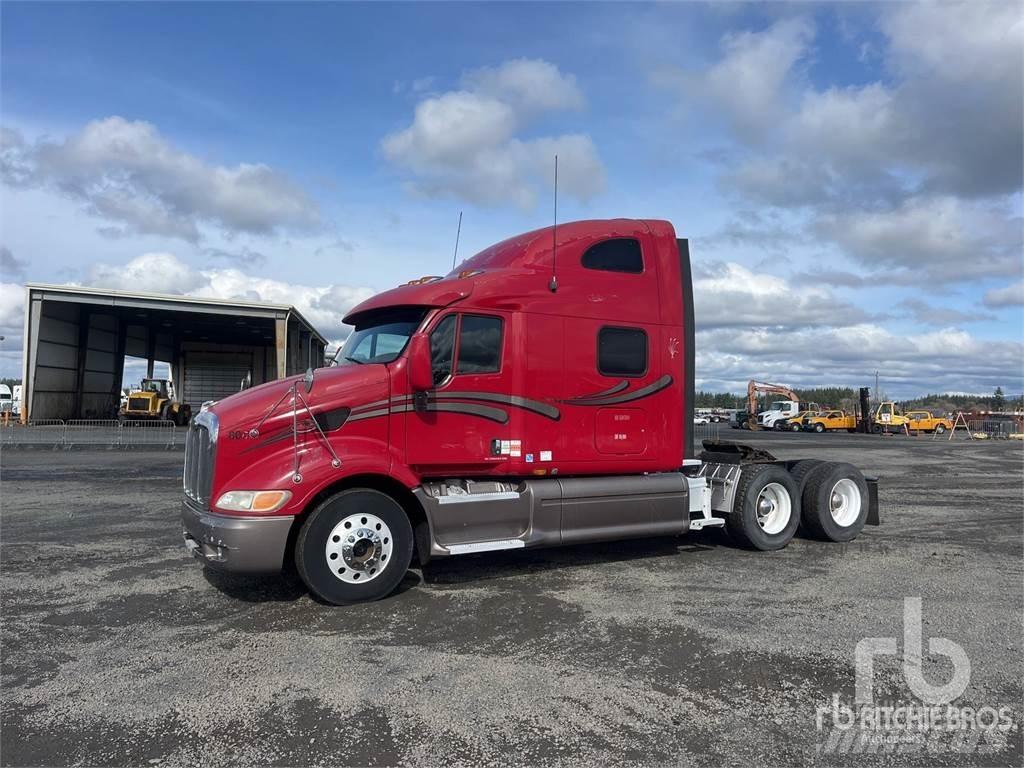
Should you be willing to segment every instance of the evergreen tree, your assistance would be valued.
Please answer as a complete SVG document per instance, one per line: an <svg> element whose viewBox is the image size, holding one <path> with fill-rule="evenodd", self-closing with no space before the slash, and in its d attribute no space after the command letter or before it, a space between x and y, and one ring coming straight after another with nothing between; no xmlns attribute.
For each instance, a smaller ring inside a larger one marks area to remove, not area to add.
<svg viewBox="0 0 1024 768"><path fill-rule="evenodd" d="M1005 399L1004 394L1000 386L996 386L992 399L992 410L999 412L1005 410Z"/></svg>

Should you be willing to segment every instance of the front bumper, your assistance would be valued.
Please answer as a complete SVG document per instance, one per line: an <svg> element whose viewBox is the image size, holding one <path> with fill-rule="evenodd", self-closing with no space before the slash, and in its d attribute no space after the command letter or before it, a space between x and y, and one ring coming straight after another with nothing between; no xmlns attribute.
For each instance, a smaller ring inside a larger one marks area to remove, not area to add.
<svg viewBox="0 0 1024 768"><path fill-rule="evenodd" d="M223 570L242 573L266 573L279 572L284 564L290 534L295 518L291 516L273 516L262 518L228 516L198 509L187 501L182 501L181 511L184 543L187 549L204 564Z"/></svg>

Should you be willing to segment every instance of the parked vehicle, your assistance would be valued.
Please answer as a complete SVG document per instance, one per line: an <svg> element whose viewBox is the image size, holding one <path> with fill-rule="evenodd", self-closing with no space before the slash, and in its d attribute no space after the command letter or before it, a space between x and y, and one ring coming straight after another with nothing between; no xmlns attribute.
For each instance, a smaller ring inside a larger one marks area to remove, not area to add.
<svg viewBox="0 0 1024 768"><path fill-rule="evenodd" d="M191 417L191 406L178 402L174 391L173 382L166 379L147 378L142 380L140 387L129 392L125 403L118 415L120 420L142 420L157 419L163 421L171 421L180 426L186 425Z"/></svg>
<svg viewBox="0 0 1024 768"><path fill-rule="evenodd" d="M13 396L11 388L6 384L0 384L0 414L6 414L8 418L13 411Z"/></svg>
<svg viewBox="0 0 1024 768"><path fill-rule="evenodd" d="M805 419L818 413L816 410L799 411L795 416L788 418L783 418L776 421L774 425L774 429L779 431L800 432Z"/></svg>
<svg viewBox="0 0 1024 768"><path fill-rule="evenodd" d="M842 410L831 410L808 416L803 423L803 430L820 433L830 431L845 430L852 433L857 430L857 420L855 415L847 413Z"/></svg>
<svg viewBox="0 0 1024 768"><path fill-rule="evenodd" d="M734 429L749 429L748 423L749 417L749 413L744 410L740 410L735 413L730 425Z"/></svg>
<svg viewBox="0 0 1024 768"><path fill-rule="evenodd" d="M888 401L879 404L876 408L872 421L872 431L878 435L891 429L902 431L903 427L909 424L909 419L899 411L894 402Z"/></svg>
<svg viewBox="0 0 1024 768"><path fill-rule="evenodd" d="M953 424L952 420L946 417L934 415L932 412L925 410L915 410L906 412L907 424L909 431L932 432L940 434L953 429Z"/></svg>
<svg viewBox="0 0 1024 768"><path fill-rule="evenodd" d="M697 425L709 424L712 420L707 416L698 414L694 416L693 423Z"/></svg>
<svg viewBox="0 0 1024 768"><path fill-rule="evenodd" d="M708 440L698 457L693 447L694 321L688 245L665 220L582 221L530 232L499 243L475 255L446 277L417 280L364 301L344 319L355 328L342 349L339 365L247 389L203 408L188 430L182 514L185 545L205 565L243 572L278 571L292 561L306 586L324 602L345 603L381 598L395 590L411 562L468 553L664 535L724 526L735 542L753 549L774 550L786 546L799 524L823 540L850 541L866 522L878 523L875 483L847 464L810 460L781 462L760 449Z"/></svg>

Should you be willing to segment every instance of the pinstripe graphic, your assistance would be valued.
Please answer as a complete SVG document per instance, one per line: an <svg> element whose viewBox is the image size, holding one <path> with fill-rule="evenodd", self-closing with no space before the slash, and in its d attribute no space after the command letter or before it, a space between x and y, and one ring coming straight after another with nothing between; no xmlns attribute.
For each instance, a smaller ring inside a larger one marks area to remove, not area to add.
<svg viewBox="0 0 1024 768"><path fill-rule="evenodd" d="M580 396L564 402L576 402L596 399L615 394L627 388L629 384L627 380L622 380L610 388L609 388L596 393Z"/></svg>
<svg viewBox="0 0 1024 768"><path fill-rule="evenodd" d="M618 404L637 400L655 393L669 386L673 380L672 376L666 374L654 382L642 388L629 392L597 398L593 396L560 401L569 404L587 406L598 406Z"/></svg>
<svg viewBox="0 0 1024 768"><path fill-rule="evenodd" d="M422 407L427 411L456 413L481 417L502 424L508 423L509 416L506 411L488 406L469 403L429 402ZM397 413L414 411L418 408L412 403L393 407L391 413Z"/></svg>

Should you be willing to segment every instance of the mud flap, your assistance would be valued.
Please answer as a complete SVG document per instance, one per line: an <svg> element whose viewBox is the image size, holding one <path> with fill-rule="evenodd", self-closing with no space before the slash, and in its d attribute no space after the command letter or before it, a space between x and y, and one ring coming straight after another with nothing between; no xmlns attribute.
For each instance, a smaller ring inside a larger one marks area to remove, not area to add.
<svg viewBox="0 0 1024 768"><path fill-rule="evenodd" d="M880 525L880 518L878 498L878 477L865 477L868 486L869 504L868 514L865 523L868 525L872 525L876 526Z"/></svg>

